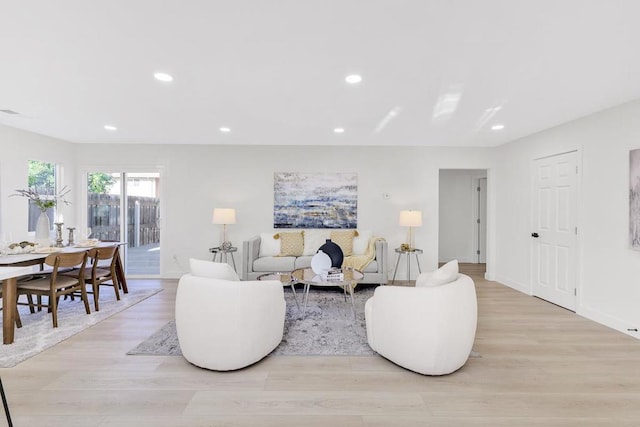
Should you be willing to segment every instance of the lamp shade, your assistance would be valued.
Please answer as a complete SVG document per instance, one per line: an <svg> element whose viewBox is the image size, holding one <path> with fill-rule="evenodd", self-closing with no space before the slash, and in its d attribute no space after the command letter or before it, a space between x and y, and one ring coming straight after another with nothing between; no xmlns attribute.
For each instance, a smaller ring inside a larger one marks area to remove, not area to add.
<svg viewBox="0 0 640 427"><path fill-rule="evenodd" d="M399 225L409 227L418 227L422 226L422 212L415 210L404 210L400 212Z"/></svg>
<svg viewBox="0 0 640 427"><path fill-rule="evenodd" d="M231 208L215 208L213 214L213 224L236 224L236 214L235 209Z"/></svg>

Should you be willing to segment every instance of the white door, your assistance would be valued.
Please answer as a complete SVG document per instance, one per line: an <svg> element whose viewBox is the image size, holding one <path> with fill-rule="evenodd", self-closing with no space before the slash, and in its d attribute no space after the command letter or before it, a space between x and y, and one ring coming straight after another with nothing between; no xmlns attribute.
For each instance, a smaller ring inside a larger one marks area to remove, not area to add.
<svg viewBox="0 0 640 427"><path fill-rule="evenodd" d="M576 218L577 200L577 155L575 151L536 160L534 164L534 187L533 220L534 227L532 231L533 251L532 279L534 295L575 312L576 302L576 278L577 226Z"/></svg>

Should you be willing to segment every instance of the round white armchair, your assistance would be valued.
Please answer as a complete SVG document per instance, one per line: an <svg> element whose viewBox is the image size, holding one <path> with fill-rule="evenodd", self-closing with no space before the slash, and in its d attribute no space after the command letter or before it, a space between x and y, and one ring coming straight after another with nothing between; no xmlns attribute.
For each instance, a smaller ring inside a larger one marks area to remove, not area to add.
<svg viewBox="0 0 640 427"><path fill-rule="evenodd" d="M283 336L285 313L285 302L282 284L278 281L239 281L235 272L224 271L228 265L206 261L192 260L201 263L218 264L212 268L207 266L206 270L221 270L214 273L200 269L195 269L192 261L192 273L183 275L180 280L177 290L175 312L177 333L183 356L192 364L207 369L223 371L240 369L261 360L280 344ZM210 277L199 276L195 274L203 274Z"/></svg>
<svg viewBox="0 0 640 427"><path fill-rule="evenodd" d="M436 277L441 273L425 273L418 277L416 287L391 286L381 286L376 289L373 296L366 303L365 312L368 342L371 348L384 357L405 368L426 375L442 375L454 372L465 364L472 350L477 324L477 302L474 282L470 277L457 273L457 263L453 281L442 283Z"/></svg>

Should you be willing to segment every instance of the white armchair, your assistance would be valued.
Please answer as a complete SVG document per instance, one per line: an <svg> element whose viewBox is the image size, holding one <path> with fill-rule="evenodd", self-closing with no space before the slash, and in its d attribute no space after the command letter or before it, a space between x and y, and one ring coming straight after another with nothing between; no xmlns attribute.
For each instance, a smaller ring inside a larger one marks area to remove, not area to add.
<svg viewBox="0 0 640 427"><path fill-rule="evenodd" d="M177 335L183 355L190 363L206 369L224 371L240 369L261 360L280 344L283 336L285 313L285 302L282 284L278 281L239 281L234 271L225 271L222 278L196 276L203 273L196 271L192 261L192 274L186 274L180 279L177 291L175 311ZM198 262L201 266L205 263L216 264L215 268L226 269L225 264L194 260ZM210 275L221 277L219 273Z"/></svg>
<svg viewBox="0 0 640 427"><path fill-rule="evenodd" d="M368 342L372 349L389 360L407 369L426 375L444 375L455 371L465 364L472 350L477 324L477 303L474 283L470 277L460 274L454 281L440 285L410 287L394 286L381 286L375 289L374 295L366 302L365 313ZM416 281L421 282L432 273L426 273Z"/></svg>

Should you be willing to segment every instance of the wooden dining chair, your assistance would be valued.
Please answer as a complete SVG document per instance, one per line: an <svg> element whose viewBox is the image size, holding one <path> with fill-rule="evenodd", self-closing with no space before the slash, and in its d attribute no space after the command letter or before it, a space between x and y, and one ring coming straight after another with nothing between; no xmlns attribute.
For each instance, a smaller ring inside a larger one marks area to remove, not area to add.
<svg viewBox="0 0 640 427"><path fill-rule="evenodd" d="M85 267L84 272L84 282L91 285L91 290L86 292L93 295L94 305L95 311L99 311L99 300L100 286L112 286L117 300L120 300L120 296L116 272L116 263L118 255L118 246L109 246L90 249L88 253L90 265ZM78 277L77 271L74 270L63 274Z"/></svg>
<svg viewBox="0 0 640 427"><path fill-rule="evenodd" d="M84 277L85 268L88 256L86 250L81 252L59 253L55 253L47 256L45 260L45 264L52 267L51 274L45 277L38 278L27 282L18 283L17 289L18 295L26 295L47 296L48 300L47 304L42 303L40 298L36 304L30 302L17 304L21 305L35 305L39 307L48 307L50 312L52 313L53 327L58 327L57 310L59 298L64 295L70 295L76 292L80 294L85 307L86 314L90 314L90 310L85 286ZM75 269L78 273L76 277L61 272L70 268Z"/></svg>

